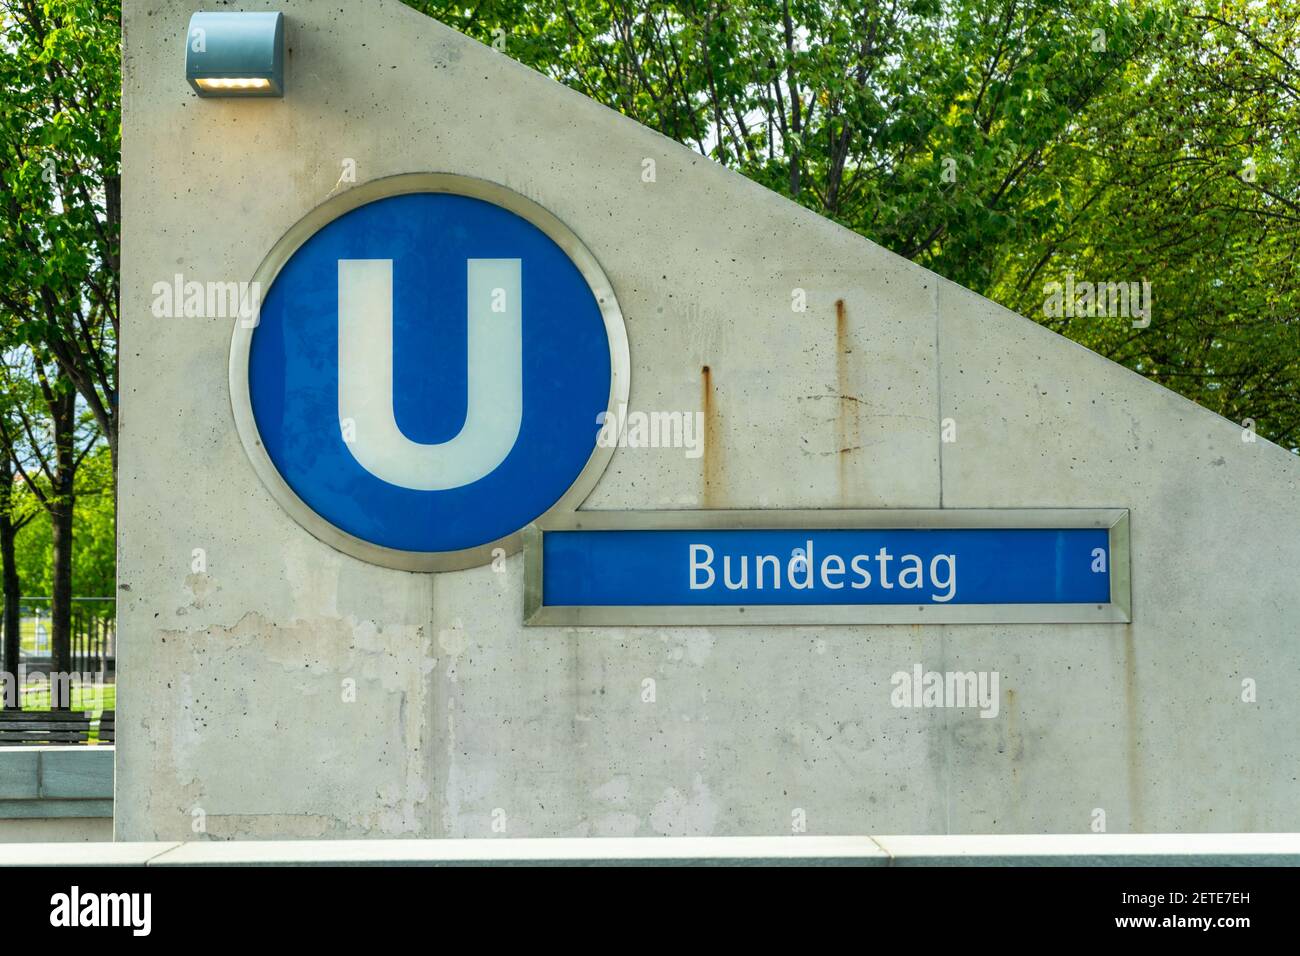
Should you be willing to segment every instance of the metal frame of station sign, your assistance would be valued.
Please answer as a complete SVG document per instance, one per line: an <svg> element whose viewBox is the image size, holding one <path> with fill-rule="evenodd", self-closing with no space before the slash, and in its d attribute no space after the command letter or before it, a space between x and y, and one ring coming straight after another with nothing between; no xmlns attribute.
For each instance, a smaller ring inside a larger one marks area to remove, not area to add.
<svg viewBox="0 0 1300 956"><path fill-rule="evenodd" d="M724 510L616 512L582 511L548 517L524 530L525 576L524 623L531 626L849 625L904 624L1125 623L1131 621L1131 585L1128 509L906 509L902 510ZM1097 603L802 603L698 604L546 604L544 598L544 555L546 535L568 532L730 532L734 531L829 532L879 531L883 532L956 531L967 529L1006 530L1104 530L1107 534L1109 601Z"/></svg>

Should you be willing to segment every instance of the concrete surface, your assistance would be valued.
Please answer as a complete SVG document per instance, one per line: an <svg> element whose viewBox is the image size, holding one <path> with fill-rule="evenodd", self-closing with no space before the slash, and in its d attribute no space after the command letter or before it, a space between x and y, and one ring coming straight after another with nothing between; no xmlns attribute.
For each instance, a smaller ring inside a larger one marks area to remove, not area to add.
<svg viewBox="0 0 1300 956"><path fill-rule="evenodd" d="M1211 834L1162 833L1158 834L1084 834L1057 835L877 836L872 838L888 857L892 866L1201 866L1300 866L1300 833Z"/></svg>
<svg viewBox="0 0 1300 956"><path fill-rule="evenodd" d="M324 865L422 865L439 864L526 865L530 864L591 865L610 863L657 865L706 862L721 865L795 865L816 863L826 865L888 865L888 855L869 837L812 837L797 839L752 837L682 838L481 839L376 841L372 840L209 842L185 842L153 861L151 865Z"/></svg>
<svg viewBox="0 0 1300 956"><path fill-rule="evenodd" d="M97 842L88 844L46 843L32 843L12 845L0 845L0 866L142 866L165 851L180 846L175 842L148 842L130 843Z"/></svg>
<svg viewBox="0 0 1300 956"><path fill-rule="evenodd" d="M0 748L0 843L74 841L104 841L112 838L113 750L112 746L11 746Z"/></svg>
<svg viewBox="0 0 1300 956"><path fill-rule="evenodd" d="M0 847L0 867L80 865L226 866L653 865L1050 866L1300 866L1300 834L1154 835L1068 835L1044 836L999 835L965 836L728 837L517 839L261 841L98 844L73 848L65 845Z"/></svg>
<svg viewBox="0 0 1300 956"><path fill-rule="evenodd" d="M97 843L113 840L113 820L110 812L93 817L0 818L0 847L12 844Z"/></svg>
<svg viewBox="0 0 1300 956"><path fill-rule="evenodd" d="M796 206L391 0L285 1L288 95L282 100L198 100L184 82L182 40L193 2L127 0L124 11L124 263L121 412L117 837L126 840L709 835L862 832L1089 832L1102 818L1108 831L1300 831L1299 700L1286 678L1300 666L1294 576L1300 561L1299 461L1268 442L1242 443L1239 428ZM464 173L503 183L549 208L586 243L611 279L626 319L633 362L630 409L706 412L706 453L696 460L675 449L619 449L586 508L1125 507L1132 509L1134 622L1128 625L523 629L521 558L470 571L422 576L368 566L319 544L273 503L242 454L225 384L232 319L153 318L151 286L178 273L200 281L244 281L291 224L336 191L349 158L360 182L411 170ZM999 670L1001 714L891 708L890 676L919 662L928 669ZM807 290L808 312L791 312L793 289ZM1258 701L1242 702L1242 679L1258 682ZM946 417L956 420L957 443L940 440ZM656 161L656 182L642 182L643 159Z"/></svg>

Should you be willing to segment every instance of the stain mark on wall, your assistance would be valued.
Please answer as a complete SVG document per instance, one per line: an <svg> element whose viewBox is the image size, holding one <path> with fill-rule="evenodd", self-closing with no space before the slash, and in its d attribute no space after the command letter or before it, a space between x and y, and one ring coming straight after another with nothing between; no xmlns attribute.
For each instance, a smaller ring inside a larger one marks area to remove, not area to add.
<svg viewBox="0 0 1300 956"><path fill-rule="evenodd" d="M714 374L710 365L704 365L701 369L701 406L704 418L703 446L701 458L703 473L703 505L707 508L720 507L724 496L724 481L723 456L720 439L721 433L721 422L715 393Z"/></svg>
<svg viewBox="0 0 1300 956"><path fill-rule="evenodd" d="M840 500L842 504L853 504L854 470L860 471L861 434L860 413L862 402L854 393L852 374L852 348L845 301L841 298L835 301L836 321L836 392L839 397L836 420L836 433Z"/></svg>
<svg viewBox="0 0 1300 956"><path fill-rule="evenodd" d="M1142 832L1141 795L1141 746L1139 728L1139 701L1137 677L1137 661L1134 636L1131 624L1124 624L1124 688L1127 729L1126 749L1130 822L1129 832Z"/></svg>

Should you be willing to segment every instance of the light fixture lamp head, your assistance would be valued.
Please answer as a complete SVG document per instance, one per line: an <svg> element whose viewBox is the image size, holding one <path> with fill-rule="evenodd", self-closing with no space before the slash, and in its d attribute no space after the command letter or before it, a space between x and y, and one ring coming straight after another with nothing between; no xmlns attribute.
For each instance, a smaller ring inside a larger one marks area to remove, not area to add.
<svg viewBox="0 0 1300 956"><path fill-rule="evenodd" d="M200 97L282 97L284 90L284 52L283 15L278 12L195 12L190 19L186 40L186 78Z"/></svg>

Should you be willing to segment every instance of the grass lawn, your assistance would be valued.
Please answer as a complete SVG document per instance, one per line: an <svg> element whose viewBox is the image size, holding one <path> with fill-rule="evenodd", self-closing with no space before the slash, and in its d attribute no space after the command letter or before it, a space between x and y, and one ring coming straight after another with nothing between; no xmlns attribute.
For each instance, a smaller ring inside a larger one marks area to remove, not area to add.
<svg viewBox="0 0 1300 956"><path fill-rule="evenodd" d="M85 711L98 712L102 710L115 710L116 686L110 682L99 686L72 686L71 691L71 709L75 711ZM22 696L22 710L48 710L50 705L50 690L47 683L25 687Z"/></svg>
<svg viewBox="0 0 1300 956"><path fill-rule="evenodd" d="M37 647L37 621L35 617L25 616L20 620L20 640L23 651L28 654L35 654ZM47 613L42 619L43 628L46 635L46 642L48 645L48 636L50 625L49 617Z"/></svg>

